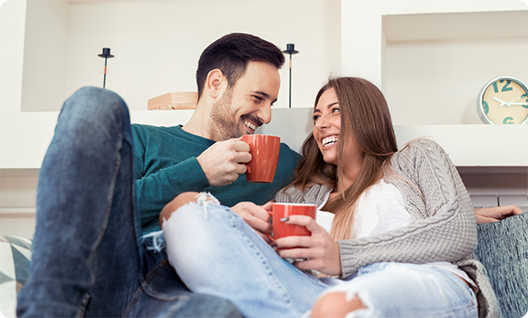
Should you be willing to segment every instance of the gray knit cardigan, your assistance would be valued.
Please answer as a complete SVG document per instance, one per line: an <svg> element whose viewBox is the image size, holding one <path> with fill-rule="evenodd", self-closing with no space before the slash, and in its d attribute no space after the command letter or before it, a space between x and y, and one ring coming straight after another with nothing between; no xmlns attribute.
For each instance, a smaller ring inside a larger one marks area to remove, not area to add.
<svg viewBox="0 0 528 318"><path fill-rule="evenodd" d="M387 173L383 179L398 188L403 196L406 207L412 218L411 224L382 234L363 238L339 241L342 272L343 278L354 274L360 267L377 262L398 262L419 264L440 261L446 261L456 264L472 278L478 286L477 297L480 317L499 317L499 311L496 299L482 264L470 256L477 242L476 222L470 198L455 167L443 149L436 142L426 139L419 139L411 143L392 157L390 167L400 178ZM319 205L323 202L325 194L331 189L322 185L314 185L303 192L295 188L283 189L274 197L277 202L306 203Z"/></svg>

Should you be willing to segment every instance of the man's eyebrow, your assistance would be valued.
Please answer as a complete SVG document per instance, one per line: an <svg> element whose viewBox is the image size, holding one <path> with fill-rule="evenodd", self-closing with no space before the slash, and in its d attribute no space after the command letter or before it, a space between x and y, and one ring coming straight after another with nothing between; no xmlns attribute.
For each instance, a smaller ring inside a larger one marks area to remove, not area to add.
<svg viewBox="0 0 528 318"><path fill-rule="evenodd" d="M261 91L252 91L252 93L261 95L267 98L270 98L270 95L265 92Z"/></svg>
<svg viewBox="0 0 528 318"><path fill-rule="evenodd" d="M261 91L253 91L254 94L258 94L261 95L266 98L269 99L271 98L271 96L265 92ZM275 103L277 100L277 98L273 100L272 103Z"/></svg>

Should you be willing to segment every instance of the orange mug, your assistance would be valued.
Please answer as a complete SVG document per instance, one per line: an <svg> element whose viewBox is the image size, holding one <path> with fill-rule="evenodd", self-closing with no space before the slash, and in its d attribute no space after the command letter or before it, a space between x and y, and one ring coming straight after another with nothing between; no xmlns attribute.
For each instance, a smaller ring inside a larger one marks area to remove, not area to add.
<svg viewBox="0 0 528 318"><path fill-rule="evenodd" d="M268 135L243 135L242 140L250 145L250 153L252 156L252 160L246 164L247 169L246 173L246 177L249 182L258 183L268 183L273 182L274 177L278 163L280 150L280 137Z"/></svg>
<svg viewBox="0 0 528 318"><path fill-rule="evenodd" d="M272 237L268 236L272 241L283 237L292 236L310 236L311 232L304 226L289 224L279 221L283 218L293 215L305 215L310 217L316 219L317 206L312 204L304 204L282 203L274 203L271 211L267 211L271 214L272 222Z"/></svg>

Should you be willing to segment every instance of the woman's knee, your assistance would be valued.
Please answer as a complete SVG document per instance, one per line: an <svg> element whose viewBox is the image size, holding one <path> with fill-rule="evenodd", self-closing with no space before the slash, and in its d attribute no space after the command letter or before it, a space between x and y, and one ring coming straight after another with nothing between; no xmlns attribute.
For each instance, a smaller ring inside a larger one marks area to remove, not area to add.
<svg viewBox="0 0 528 318"><path fill-rule="evenodd" d="M356 296L350 301L347 300L347 294L344 292L332 292L323 296L317 300L312 309L312 318L335 318L344 317L351 312L359 309L366 308L358 297Z"/></svg>
<svg viewBox="0 0 528 318"><path fill-rule="evenodd" d="M213 259L217 257L216 255L226 243L226 233L230 225L228 208L209 202L199 202L197 203L192 202L188 204L184 204L175 211L171 213L170 217L163 224L163 230L167 252L170 264L177 269L178 272L183 271L189 273L194 271L193 267L202 262L204 262L204 258Z"/></svg>
<svg viewBox="0 0 528 318"><path fill-rule="evenodd" d="M178 239L193 237L202 240L206 240L216 236L225 231L227 227L231 227L232 220L230 210L224 206L220 205L216 199L210 195L204 195L204 193L188 192L177 197L163 209L163 213L162 228L165 232L165 236L173 236Z"/></svg>
<svg viewBox="0 0 528 318"><path fill-rule="evenodd" d="M196 202L196 196L199 194L196 192L184 192L175 197L172 201L165 205L160 214L159 218L159 222L162 227L164 222L170 218L173 212L174 212L184 205L192 202Z"/></svg>

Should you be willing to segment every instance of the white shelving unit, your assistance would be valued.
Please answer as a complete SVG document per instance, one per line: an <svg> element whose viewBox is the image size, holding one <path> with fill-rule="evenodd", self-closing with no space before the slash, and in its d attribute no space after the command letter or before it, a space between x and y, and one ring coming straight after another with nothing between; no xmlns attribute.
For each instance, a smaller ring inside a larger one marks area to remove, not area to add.
<svg viewBox="0 0 528 318"><path fill-rule="evenodd" d="M457 166L469 192L476 195L519 195L526 197L528 193L528 125L484 125L476 114L476 102L479 91L486 82L495 76L511 74L528 81L528 24L528 10L518 10L506 4L503 8L472 10L461 12L401 12L382 15L384 40L382 69L383 73L382 84L393 113L393 120L397 123L396 130L400 143L422 136L429 136L443 146ZM495 27L506 22L509 27L506 33Z"/></svg>
<svg viewBox="0 0 528 318"><path fill-rule="evenodd" d="M311 56L310 63L325 64L329 70L338 64L342 72L332 72L336 75L365 77L383 89L391 107L398 141L401 145L417 137L429 136L444 147L458 168L470 192L477 194L528 194L528 126L493 126L481 124L475 112L478 92L487 81L499 75L510 75L528 81L528 8L522 0L452 0L436 1L408 0L402 1L384 0L374 1L342 0L333 2L341 6L341 27L338 33L333 25L337 18L325 17L333 23L313 29L313 37L323 39L296 57L296 62ZM70 17L83 17L81 10L92 10L85 17L98 16L105 5L114 10L126 6L126 1L47 1L53 6L46 6L39 0L34 0L32 11L27 12L27 0L4 2L0 22L0 104L0 202L9 195L34 197L38 170L52 137L58 113L56 108L49 111L29 111L22 106L41 102L40 95L60 104L73 82L67 78L78 78L84 68L78 68L66 50L54 51L56 47L68 48L70 42L83 43L83 33L93 41L97 19L92 19L88 34L75 24L83 32L69 33L64 29ZM311 107L286 109L282 108L273 109L273 122L260 132L278 135L295 149L299 150L303 140L311 130ZM146 111L146 101L144 111L132 104L131 122L157 125L171 125L187 122L193 111ZM134 47L137 34L131 37L120 23L111 34L103 30L109 40ZM29 215L34 207L24 205L9 207L0 204L0 215ZM296 89L309 101L324 78L319 83ZM210 39L192 36L202 42L190 53L195 59ZM27 25L26 17L37 17L42 21L53 21L43 29L41 24ZM314 75L314 69L301 70L296 63L298 80ZM88 74L95 84L99 85L101 71ZM44 75L35 77L28 72L36 68L43 70ZM137 9L138 5L150 5L148 1L128 1ZM33 87L37 90L25 96L24 87ZM249 31L267 37L266 29ZM25 30L42 31L26 38ZM287 100L287 94L284 88L280 100ZM298 1L299 10L305 10L304 2ZM122 94L139 93L123 88ZM112 65L114 70L120 69L116 59ZM315 2L324 8L327 1ZM183 78L193 78L193 68L190 73ZM152 97L169 91L164 90L158 94L146 94ZM68 13L70 4L76 9ZM177 0L165 3L174 6ZM161 28L161 34L170 28ZM324 29L332 32L317 33ZM151 35L141 34L149 40ZM133 71L129 66L122 70ZM66 60L61 66L56 62Z"/></svg>
<svg viewBox="0 0 528 318"><path fill-rule="evenodd" d="M482 124L476 112L476 99L481 88L491 79L501 75L513 74L524 81L528 81L528 7L521 1L506 0L499 2L491 0L469 0L465 1L449 0L434 2L416 0L402 1L381 0L373 2L363 2L360 7L354 0L342 0L342 61L343 75L358 76L367 78L382 88L390 107L399 144L420 136L430 136L445 148L456 165L470 193L477 194L528 194L528 126L492 126ZM507 25L507 30L502 29L497 25Z"/></svg>

